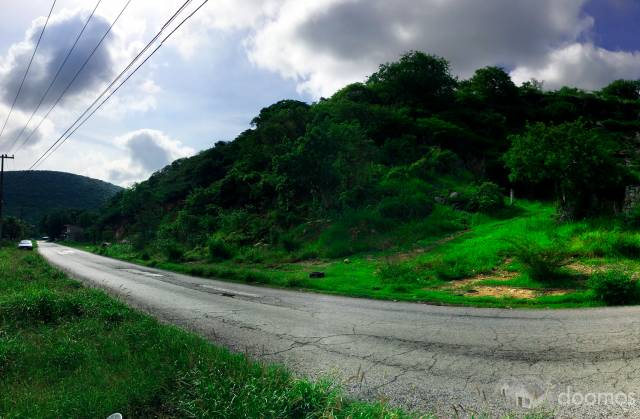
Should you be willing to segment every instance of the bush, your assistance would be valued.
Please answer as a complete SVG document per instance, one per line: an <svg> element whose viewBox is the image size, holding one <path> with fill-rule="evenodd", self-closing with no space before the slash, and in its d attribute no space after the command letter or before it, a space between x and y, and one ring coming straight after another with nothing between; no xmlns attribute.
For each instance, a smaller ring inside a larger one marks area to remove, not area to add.
<svg viewBox="0 0 640 419"><path fill-rule="evenodd" d="M210 237L207 243L208 254L210 261L217 262L229 259L233 256L233 252L230 246L223 240L215 237Z"/></svg>
<svg viewBox="0 0 640 419"><path fill-rule="evenodd" d="M176 242L172 240L162 240L159 245L160 249L162 253L169 262L181 262L184 256L184 251L182 247Z"/></svg>
<svg viewBox="0 0 640 419"><path fill-rule="evenodd" d="M636 205L629 211L624 213L623 218L624 222L629 228L636 229L640 229L640 205Z"/></svg>
<svg viewBox="0 0 640 419"><path fill-rule="evenodd" d="M631 232L611 231L590 231L581 235L580 238L581 244L580 251L587 256L600 257L608 256L613 257L622 257L635 258L640 257L640 241L637 235Z"/></svg>
<svg viewBox="0 0 640 419"><path fill-rule="evenodd" d="M426 217L431 211L433 206L429 197L423 193L418 192L411 194L403 194L399 196L388 197L383 199L378 206L378 211L383 217L402 220Z"/></svg>
<svg viewBox="0 0 640 419"><path fill-rule="evenodd" d="M280 238L280 242L284 250L288 252L293 252L298 250L301 248L301 244L299 240L297 240L290 235L284 235Z"/></svg>
<svg viewBox="0 0 640 419"><path fill-rule="evenodd" d="M504 200L502 192L499 186L491 182L484 182L471 194L469 205L469 210L473 211L486 212L494 211L503 207L504 207Z"/></svg>
<svg viewBox="0 0 640 419"><path fill-rule="evenodd" d="M449 150L443 150L437 147L435 147L430 149L426 155L408 167L408 175L424 180L430 180L436 173L443 174L451 173L463 166L458 156L453 152Z"/></svg>
<svg viewBox="0 0 640 419"><path fill-rule="evenodd" d="M618 234L612 244L613 249L616 254L624 257L635 258L640 257L640 242L635 235L627 234Z"/></svg>
<svg viewBox="0 0 640 419"><path fill-rule="evenodd" d="M589 286L593 291L597 300L601 301L609 305L620 305L629 304L637 301L638 297L637 283L624 273L619 271L609 271L607 272L596 273L589 279Z"/></svg>
<svg viewBox="0 0 640 419"><path fill-rule="evenodd" d="M555 279L560 275L560 269L569 262L569 256L565 245L556 240L553 241L549 244L545 245L525 239L520 239L512 240L506 239L512 245L512 254L522 265L531 278L536 280L545 281Z"/></svg>

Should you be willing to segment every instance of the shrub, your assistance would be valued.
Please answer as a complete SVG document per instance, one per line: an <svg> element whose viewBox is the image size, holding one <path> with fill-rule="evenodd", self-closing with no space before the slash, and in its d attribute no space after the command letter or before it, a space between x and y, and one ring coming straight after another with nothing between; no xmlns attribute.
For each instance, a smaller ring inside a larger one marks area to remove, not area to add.
<svg viewBox="0 0 640 419"><path fill-rule="evenodd" d="M532 279L543 281L555 279L559 276L561 268L569 262L569 256L565 245L556 240L546 245L526 239L516 239L514 240L506 239L512 246L512 254L523 266L526 271Z"/></svg>
<svg viewBox="0 0 640 419"><path fill-rule="evenodd" d="M635 235L627 234L618 234L612 244L613 249L616 254L624 257L635 258L640 257L640 242Z"/></svg>
<svg viewBox="0 0 640 419"><path fill-rule="evenodd" d="M214 237L210 237L207 243L208 255L210 260L215 262L229 259L234 255L231 248L224 240Z"/></svg>
<svg viewBox="0 0 640 419"><path fill-rule="evenodd" d="M159 245L161 251L168 261L173 262L178 262L182 261L184 255L184 251L182 247L176 242L172 240L167 239L161 241Z"/></svg>
<svg viewBox="0 0 640 419"><path fill-rule="evenodd" d="M499 186L491 182L483 182L471 195L469 205L469 210L473 211L486 212L494 211L503 207L504 207L504 200L502 192Z"/></svg>
<svg viewBox="0 0 640 419"><path fill-rule="evenodd" d="M432 271L438 279L446 281L461 279L475 274L476 272L474 268L475 262L465 257L461 258L448 256L450 257L438 257L429 263L425 265L428 269Z"/></svg>
<svg viewBox="0 0 640 419"><path fill-rule="evenodd" d="M636 205L631 209L629 211L624 213L623 218L624 222L629 228L636 229L640 229L640 205Z"/></svg>
<svg viewBox="0 0 640 419"><path fill-rule="evenodd" d="M458 156L453 152L449 150L443 150L437 147L433 147L427 152L425 156L412 164L408 168L408 175L424 180L430 180L434 175L434 173L446 174L451 173L460 168L462 164Z"/></svg>
<svg viewBox="0 0 640 419"><path fill-rule="evenodd" d="M596 257L610 256L617 257L624 257L635 258L640 257L640 241L637 235L629 232L611 231L594 231L585 233L580 236L581 244L581 252L586 255Z"/></svg>
<svg viewBox="0 0 640 419"><path fill-rule="evenodd" d="M301 244L299 240L297 240L289 235L283 235L280 239L281 244L284 249L288 252L293 252L298 250L301 248Z"/></svg>
<svg viewBox="0 0 640 419"><path fill-rule="evenodd" d="M589 286L593 291L597 300L601 301L609 305L621 305L635 302L638 298L637 283L624 273L619 271L608 271L593 274L589 281Z"/></svg>
<svg viewBox="0 0 640 419"><path fill-rule="evenodd" d="M379 213L385 217L395 219L413 219L427 216L432 211L432 203L429 197L423 193L418 192L411 194L403 194L399 196L395 196L384 198L380 203L378 207Z"/></svg>

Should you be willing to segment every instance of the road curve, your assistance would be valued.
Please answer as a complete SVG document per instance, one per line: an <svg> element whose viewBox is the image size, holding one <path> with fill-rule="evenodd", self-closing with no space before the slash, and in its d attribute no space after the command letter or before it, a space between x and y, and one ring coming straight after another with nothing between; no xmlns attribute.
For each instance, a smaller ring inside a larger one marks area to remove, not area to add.
<svg viewBox="0 0 640 419"><path fill-rule="evenodd" d="M164 321L195 331L214 342L268 361L281 363L298 373L313 377L330 375L341 380L354 396L368 399L383 398L406 408L435 413L442 417L466 417L475 412L489 412L494 415L510 412L526 412L528 401L547 410L553 409L558 417L640 417L640 307L575 310L512 310L447 307L340 297L249 286L187 276L115 260L50 243L39 243L39 251L50 263L86 284L103 288Z"/></svg>

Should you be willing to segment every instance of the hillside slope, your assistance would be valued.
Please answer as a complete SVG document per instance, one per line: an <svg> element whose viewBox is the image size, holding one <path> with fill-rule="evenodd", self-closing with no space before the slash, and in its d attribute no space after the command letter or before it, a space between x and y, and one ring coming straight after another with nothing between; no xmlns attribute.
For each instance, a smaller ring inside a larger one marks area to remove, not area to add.
<svg viewBox="0 0 640 419"><path fill-rule="evenodd" d="M6 215L19 217L32 223L37 223L46 215L55 210L66 209L95 210L99 208L123 188L103 181L69 173L50 171L35 171L29 172L11 171L5 173L5 194L4 198Z"/></svg>
<svg viewBox="0 0 640 419"><path fill-rule="evenodd" d="M313 104L286 99L261 110L247 130L230 142L221 142L193 157L176 161L144 181L116 195L102 210L92 230L94 241L120 242L99 252L195 275L349 295L469 305L558 307L629 303L635 301L635 282L640 266L640 202L624 204L629 186L640 185L639 137L640 81L617 80L599 91L588 92L569 87L547 92L535 80L516 86L506 71L496 67L479 68L469 80L459 80L452 75L445 59L412 51L396 62L383 65L363 83L355 83ZM606 294L611 283L625 292Z"/></svg>
<svg viewBox="0 0 640 419"><path fill-rule="evenodd" d="M501 208L504 194L513 187L518 198L562 199L558 215L568 219L615 212L623 203L625 186L639 183L636 135L640 128L637 116L640 109L640 83L620 80L595 93L568 87L555 91L544 91L535 81L516 86L505 70L495 67L480 68L468 81L452 77L446 59L412 51L397 62L382 65L366 82L349 85L327 98L311 104L285 99L261 110L248 129L231 142L222 142L192 158L178 160L139 184L118 194L104 209L98 231L105 240L128 238L138 250L146 249L176 260L193 250L201 257L254 259L269 250L279 251L284 258L344 257L358 252L381 250L464 229L471 213L492 213Z"/></svg>

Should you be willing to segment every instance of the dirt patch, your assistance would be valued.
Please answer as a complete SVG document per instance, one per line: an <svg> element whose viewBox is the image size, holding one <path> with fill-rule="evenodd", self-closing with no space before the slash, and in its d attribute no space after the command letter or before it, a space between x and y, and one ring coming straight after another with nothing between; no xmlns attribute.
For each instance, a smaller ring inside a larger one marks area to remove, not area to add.
<svg viewBox="0 0 640 419"><path fill-rule="evenodd" d="M466 291L465 295L470 296L487 296L500 298L503 297L507 297L523 299L531 299L537 297L540 293L539 291L535 290L519 288L488 286L479 286Z"/></svg>
<svg viewBox="0 0 640 419"><path fill-rule="evenodd" d="M596 267L587 265L581 262L573 262L573 263L566 265L566 268L588 276L592 275L595 272L602 270L601 268Z"/></svg>
<svg viewBox="0 0 640 419"><path fill-rule="evenodd" d="M460 231L436 241L428 246L411 250L410 251L398 253L389 257L388 260L392 262L400 262L412 259L419 255L430 251L441 245L445 244L458 238L470 231L469 229Z"/></svg>
<svg viewBox="0 0 640 419"><path fill-rule="evenodd" d="M459 289L468 287L473 286L478 283L485 280L491 280L506 281L515 278L518 274L517 272L513 272L499 269L489 273L479 274L475 276L469 278L452 281L452 282L449 286L450 288Z"/></svg>
<svg viewBox="0 0 640 419"><path fill-rule="evenodd" d="M523 288L518 288L494 286L478 286L466 291L465 296L489 296L499 298L506 297L522 299L532 299L540 296L563 295L568 294L571 290L538 290Z"/></svg>

